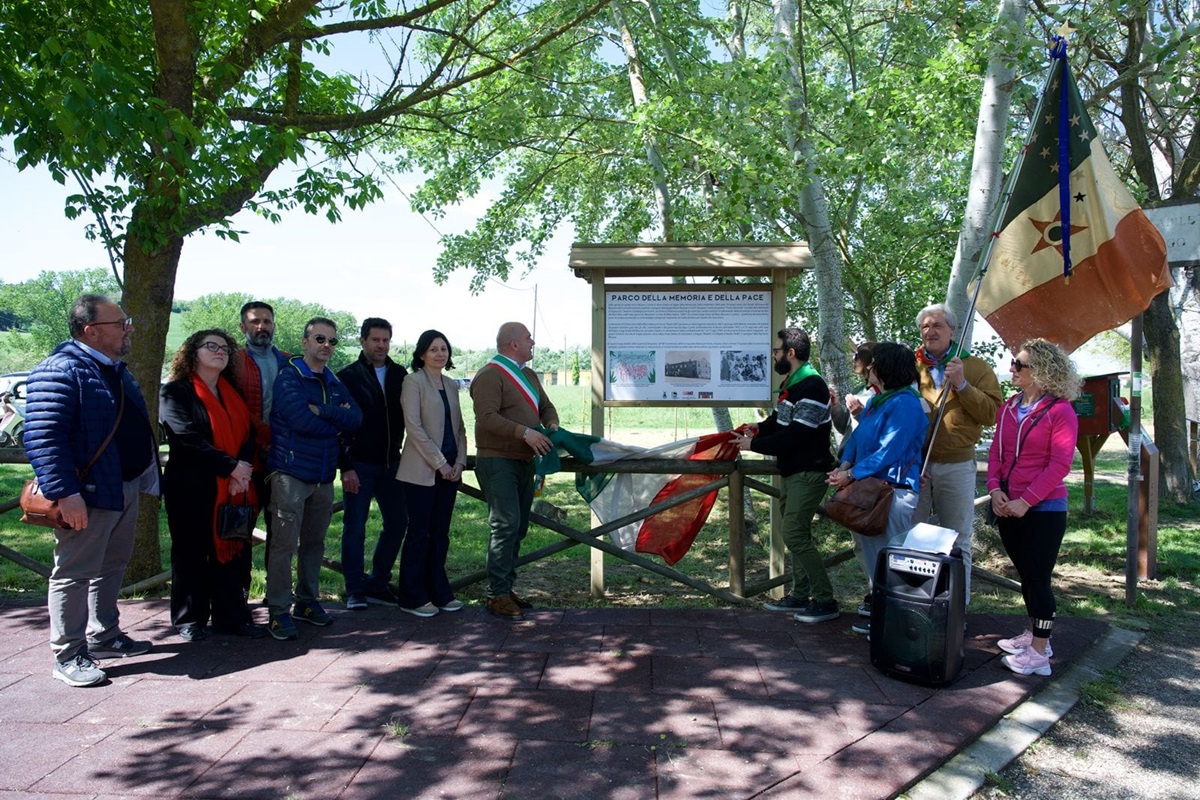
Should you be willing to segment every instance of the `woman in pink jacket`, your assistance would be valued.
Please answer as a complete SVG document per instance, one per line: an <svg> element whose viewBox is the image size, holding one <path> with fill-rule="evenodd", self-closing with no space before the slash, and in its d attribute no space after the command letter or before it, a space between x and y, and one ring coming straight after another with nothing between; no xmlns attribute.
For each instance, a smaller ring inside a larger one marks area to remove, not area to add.
<svg viewBox="0 0 1200 800"><path fill-rule="evenodd" d="M1081 382L1069 357L1059 346L1040 338L1026 341L1011 363L1012 382L1019 391L999 408L989 459L987 486L1003 544L1019 575L1030 626L1016 637L1000 640L997 645L1008 654L1001 659L1008 668L1020 674L1051 675L1049 640L1057 607L1050 581L1067 525L1067 490L1063 482L1071 467L1077 438L1078 420L1071 402L1078 396Z"/></svg>

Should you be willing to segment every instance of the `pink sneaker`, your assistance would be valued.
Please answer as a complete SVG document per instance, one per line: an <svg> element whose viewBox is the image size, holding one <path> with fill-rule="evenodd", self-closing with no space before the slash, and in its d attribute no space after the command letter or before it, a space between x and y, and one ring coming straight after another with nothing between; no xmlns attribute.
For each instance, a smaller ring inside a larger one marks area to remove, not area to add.
<svg viewBox="0 0 1200 800"><path fill-rule="evenodd" d="M1003 664L1012 671L1022 675L1028 675L1035 674L1049 677L1051 670L1048 655L1040 654L1035 650L1029 647L1014 655L1007 655L1001 658Z"/></svg>
<svg viewBox="0 0 1200 800"><path fill-rule="evenodd" d="M1026 629L1019 635L1012 638L999 640L996 645L1002 650L1007 653L1015 655L1026 649L1030 649L1033 636L1031 631ZM1053 651L1049 640L1046 646L1045 654L1047 658L1053 657Z"/></svg>

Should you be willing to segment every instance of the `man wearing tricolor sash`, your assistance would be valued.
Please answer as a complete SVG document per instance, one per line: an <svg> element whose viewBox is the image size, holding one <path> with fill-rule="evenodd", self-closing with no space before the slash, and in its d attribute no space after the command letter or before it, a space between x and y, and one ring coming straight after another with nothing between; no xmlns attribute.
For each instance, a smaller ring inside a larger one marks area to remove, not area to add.
<svg viewBox="0 0 1200 800"><path fill-rule="evenodd" d="M553 445L541 429L556 430L559 424L557 411L543 390L535 372L524 365L532 359L534 340L526 326L517 322L508 322L501 326L497 336L497 354L474 376L470 388L475 414L476 474L488 505L490 534L487 556L488 585L486 599L489 612L503 619L519 620L530 605L514 593L515 567L522 541L527 533L534 492L535 470L534 457L550 452Z"/></svg>
<svg viewBox="0 0 1200 800"><path fill-rule="evenodd" d="M939 526L957 531L955 546L960 547L966 578L965 600L969 605L972 558L972 536L976 490L975 446L979 442L983 427L992 425L1003 398L996 374L988 362L969 354L954 337L958 324L957 317L947 305L940 303L923 308L916 317L923 342L916 355L920 393L929 405L931 449L928 438L923 452L928 453L918 504L913 519L914 523L926 521L932 512L937 514ZM946 394L944 415L934 430L942 394Z"/></svg>
<svg viewBox="0 0 1200 800"><path fill-rule="evenodd" d="M782 496L780 502L783 538L792 556L792 591L779 600L769 602L764 606L769 611L790 611L798 622L813 623L835 619L840 615L830 579L812 535L813 517L827 490L827 474L835 465L831 449L831 397L828 385L809 362L811 346L809 334L800 328L780 329L772 355L776 372L786 376L780 386L776 410L760 424L750 426L736 437L737 448L774 456L782 478Z"/></svg>

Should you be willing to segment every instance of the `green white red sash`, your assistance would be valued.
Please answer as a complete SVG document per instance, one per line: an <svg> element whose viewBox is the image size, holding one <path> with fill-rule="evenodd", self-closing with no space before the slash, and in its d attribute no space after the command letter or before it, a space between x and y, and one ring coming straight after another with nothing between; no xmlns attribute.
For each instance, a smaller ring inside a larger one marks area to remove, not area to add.
<svg viewBox="0 0 1200 800"><path fill-rule="evenodd" d="M498 368L509 379L531 406L535 413L540 416L540 392L536 384L521 368L515 361L500 354L496 354L488 363Z"/></svg>

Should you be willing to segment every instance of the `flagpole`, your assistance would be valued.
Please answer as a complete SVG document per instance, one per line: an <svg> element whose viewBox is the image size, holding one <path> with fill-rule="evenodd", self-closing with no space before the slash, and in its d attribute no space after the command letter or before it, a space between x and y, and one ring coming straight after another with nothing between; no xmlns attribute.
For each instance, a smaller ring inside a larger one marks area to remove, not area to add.
<svg viewBox="0 0 1200 800"><path fill-rule="evenodd" d="M1031 144L1030 140L1036 129L1037 120L1041 117L1050 85L1058 66L1053 58L1047 73L1024 145L1019 152L1007 180L1001 201L993 218L991 228L984 251L977 263L977 277L969 305L959 328L964 330L970 325L995 243L999 236L1000 231L999 226L1007 214L1016 180ZM922 469L922 476L928 469L934 441L945 413L945 408L950 392L945 390L941 395ZM1052 41L1052 48L1059 46L1066 47L1065 37L1055 36ZM963 347L961 340L959 346L959 354Z"/></svg>
<svg viewBox="0 0 1200 800"><path fill-rule="evenodd" d="M965 321L969 321L972 317L993 250L1000 233L999 225L1006 215L1011 201L1013 189L1031 144L1030 140L1036 129L1036 122L1043 113L1046 97L1058 66L1053 57L1045 80L1025 143L1019 152L1013 168L1008 177L1002 199L993 220L992 229L984 250L977 264L977 280L968 309L965 316ZM1065 38L1056 35L1053 39L1052 52L1054 46L1066 47ZM1065 51L1062 57L1066 58Z"/></svg>

